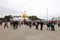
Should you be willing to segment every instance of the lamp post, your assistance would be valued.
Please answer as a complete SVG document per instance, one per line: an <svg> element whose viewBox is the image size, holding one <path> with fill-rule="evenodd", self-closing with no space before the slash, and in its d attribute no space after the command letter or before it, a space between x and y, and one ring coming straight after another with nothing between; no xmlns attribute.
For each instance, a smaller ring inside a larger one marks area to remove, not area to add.
<svg viewBox="0 0 60 40"><path fill-rule="evenodd" d="M47 22L48 20L48 7L47 9Z"/></svg>

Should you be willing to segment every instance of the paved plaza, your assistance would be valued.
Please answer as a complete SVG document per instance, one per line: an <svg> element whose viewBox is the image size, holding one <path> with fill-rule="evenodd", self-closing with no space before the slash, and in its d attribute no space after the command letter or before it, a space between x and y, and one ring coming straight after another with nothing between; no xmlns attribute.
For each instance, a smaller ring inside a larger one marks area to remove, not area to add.
<svg viewBox="0 0 60 40"><path fill-rule="evenodd" d="M0 40L60 40L60 27L57 27L57 25L55 25L55 29L57 29L55 31L51 31L47 30L47 28L45 24L42 31L40 29L40 25L38 30L35 29L35 26L32 26L31 30L29 27L30 26L22 25L21 27L17 27L19 28L14 30L10 25L9 28L4 29L3 26L0 26Z"/></svg>

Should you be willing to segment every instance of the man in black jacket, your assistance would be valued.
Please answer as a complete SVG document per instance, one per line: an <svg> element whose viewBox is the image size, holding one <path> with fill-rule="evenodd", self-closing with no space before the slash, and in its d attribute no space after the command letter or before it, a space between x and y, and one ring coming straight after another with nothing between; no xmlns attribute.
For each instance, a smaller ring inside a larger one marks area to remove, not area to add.
<svg viewBox="0 0 60 40"><path fill-rule="evenodd" d="M40 30L44 29L43 28L43 23L42 20L40 24L41 26Z"/></svg>

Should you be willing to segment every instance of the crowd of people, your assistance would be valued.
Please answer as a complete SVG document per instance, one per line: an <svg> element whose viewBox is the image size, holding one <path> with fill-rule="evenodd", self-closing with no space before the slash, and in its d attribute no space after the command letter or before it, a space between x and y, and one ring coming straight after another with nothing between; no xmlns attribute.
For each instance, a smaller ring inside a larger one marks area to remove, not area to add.
<svg viewBox="0 0 60 40"><path fill-rule="evenodd" d="M55 31L55 27L53 26L55 26L55 22L51 21L53 22L48 22L47 25L47 30L50 30L51 27L51 31Z"/></svg>
<svg viewBox="0 0 60 40"><path fill-rule="evenodd" d="M44 22L40 21L40 22L35 21L35 22L30 21L28 22L26 21L22 23L18 21L14 21L10 22L11 26L13 26L13 29L17 29L19 24L21 26L23 24L27 25L27 27L28 25L31 30L32 26L35 26L37 31L38 28L40 24L40 30L44 30L43 29ZM54 28L55 23L53 21L51 22L47 22L46 26L47 24L47 30L55 31L55 26ZM8 25L8 21L6 20L4 20L4 30L6 27L9 28Z"/></svg>

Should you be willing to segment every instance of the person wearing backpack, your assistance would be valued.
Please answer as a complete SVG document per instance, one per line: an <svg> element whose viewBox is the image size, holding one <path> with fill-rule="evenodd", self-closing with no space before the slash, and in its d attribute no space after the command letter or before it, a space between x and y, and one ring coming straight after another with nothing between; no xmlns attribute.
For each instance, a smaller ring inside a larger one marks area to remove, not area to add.
<svg viewBox="0 0 60 40"><path fill-rule="evenodd" d="M55 24L52 20L51 25L51 31L55 31L55 26L54 28Z"/></svg>
<svg viewBox="0 0 60 40"><path fill-rule="evenodd" d="M47 30L50 30L51 22L48 22L47 25Z"/></svg>

